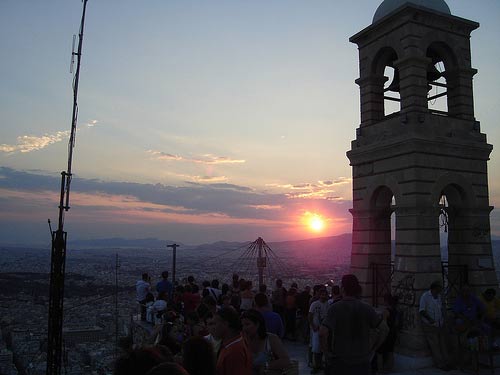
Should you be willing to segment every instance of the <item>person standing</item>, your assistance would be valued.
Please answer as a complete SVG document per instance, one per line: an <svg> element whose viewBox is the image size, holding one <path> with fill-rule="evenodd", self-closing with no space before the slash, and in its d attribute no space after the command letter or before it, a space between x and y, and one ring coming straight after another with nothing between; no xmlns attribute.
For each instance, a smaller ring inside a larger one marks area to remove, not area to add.
<svg viewBox="0 0 500 375"><path fill-rule="evenodd" d="M323 321L320 330L321 346L327 359L327 374L360 375L371 375L370 361L374 353L373 343L370 338L371 330L379 327L383 320L383 316L379 314L369 305L360 300L361 288L356 275L349 274L342 277L341 287L343 298L330 306L326 317ZM332 334L332 344L328 345L328 335ZM388 333L386 329L384 336Z"/></svg>
<svg viewBox="0 0 500 375"><path fill-rule="evenodd" d="M271 296L271 300L273 311L277 313L281 316L282 320L285 321L285 316L284 316L286 296L287 292L285 288L283 287L283 283L281 279L276 280L275 288L272 292Z"/></svg>
<svg viewBox="0 0 500 375"><path fill-rule="evenodd" d="M263 316L259 311L251 309L242 313L241 319L243 335L247 345L252 354L253 372L254 375L259 375L268 370L284 372L291 364L288 354L284 346L279 337L266 331L266 325Z"/></svg>
<svg viewBox="0 0 500 375"><path fill-rule="evenodd" d="M308 319L310 327L312 362L313 368L311 372L312 374L317 373L322 369L322 349L320 343L320 338L319 333L321 324L327 315L329 305L328 304L328 293L326 287L322 286L318 291L318 299L310 304Z"/></svg>
<svg viewBox="0 0 500 375"><path fill-rule="evenodd" d="M173 285L168 279L169 274L168 271L163 271L161 275L162 276L162 280L158 282L156 286L156 290L159 296L161 293L165 293L167 297L167 301L171 301L173 297Z"/></svg>
<svg viewBox="0 0 500 375"><path fill-rule="evenodd" d="M296 298L297 310L297 314L299 318L298 327L297 327L304 343L308 344L310 340L310 330L308 320L308 315L311 297L311 290L310 286L306 286L303 291L298 294Z"/></svg>
<svg viewBox="0 0 500 375"><path fill-rule="evenodd" d="M246 344L241 334L241 325L239 315L236 310L231 307L221 309L215 314L214 321L215 322L214 333L215 338L222 340L217 359L216 370L217 375L252 375L252 358L251 353Z"/></svg>
<svg viewBox="0 0 500 375"><path fill-rule="evenodd" d="M283 338L284 334L284 327L283 322L279 314L275 313L270 308L268 299L266 295L262 293L257 293L254 299L255 309L261 313L264 319L266 327L266 332L268 332L276 335L280 338Z"/></svg>
<svg viewBox="0 0 500 375"><path fill-rule="evenodd" d="M143 273L141 280L138 280L136 284L136 299L140 306L140 316L141 320L146 321L146 299L147 295L151 292L150 278L148 273Z"/></svg>
<svg viewBox="0 0 500 375"><path fill-rule="evenodd" d="M444 326L444 322L443 306L441 297L442 287L440 283L436 281L430 285L430 289L422 294L419 305L419 313L421 317L422 327L426 340L430 348L434 363L436 367L445 370L451 369L448 351L448 343L449 341L447 332Z"/></svg>

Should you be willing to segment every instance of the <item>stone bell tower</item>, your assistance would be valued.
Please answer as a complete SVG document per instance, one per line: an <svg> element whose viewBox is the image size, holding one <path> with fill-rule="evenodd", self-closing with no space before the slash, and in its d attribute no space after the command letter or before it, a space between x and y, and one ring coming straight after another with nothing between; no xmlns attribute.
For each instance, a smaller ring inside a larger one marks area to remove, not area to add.
<svg viewBox="0 0 500 375"><path fill-rule="evenodd" d="M470 35L480 24L453 15L444 0L385 0L376 11L372 24L352 37L350 41L358 45L360 76L355 82L360 86L361 122L351 149L347 154L353 169L353 235L351 268L363 285L363 298L370 302L379 303L386 291L399 296L404 322L399 352L413 356L426 355L427 346L421 332L418 310L419 298L434 280L444 281L441 253L443 226L447 233L448 262L446 267L464 270L464 280L477 292L498 285L493 264L490 233L490 211L488 187L487 164L492 149L474 116L473 77L477 72L471 65ZM395 230L391 231L391 216L395 223ZM391 262L391 246L394 241L395 245ZM386 280L385 291L379 288ZM395 109L394 113L388 114L390 108Z"/></svg>

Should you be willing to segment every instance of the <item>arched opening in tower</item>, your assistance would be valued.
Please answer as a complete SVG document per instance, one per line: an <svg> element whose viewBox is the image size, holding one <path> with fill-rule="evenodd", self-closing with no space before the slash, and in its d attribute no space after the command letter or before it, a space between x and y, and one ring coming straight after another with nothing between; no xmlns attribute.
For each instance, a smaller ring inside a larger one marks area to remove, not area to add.
<svg viewBox="0 0 500 375"><path fill-rule="evenodd" d="M384 85L384 116L387 116L393 113L399 112L401 108L399 86L399 79L397 70L392 66L386 65L384 71L384 76L387 79Z"/></svg>
<svg viewBox="0 0 500 375"><path fill-rule="evenodd" d="M434 63L434 62L430 64L427 72L428 90L427 98L428 100L428 107L432 112L440 114L448 114L448 94L447 92L448 88L447 81L445 77L445 70L443 61L441 60Z"/></svg>
<svg viewBox="0 0 500 375"><path fill-rule="evenodd" d="M428 107L434 114L453 115L449 109L449 93L453 92L453 79L454 75L449 73L456 68L456 58L451 48L443 42L434 42L429 45L426 52L426 56L430 61L427 70L428 95L427 93Z"/></svg>

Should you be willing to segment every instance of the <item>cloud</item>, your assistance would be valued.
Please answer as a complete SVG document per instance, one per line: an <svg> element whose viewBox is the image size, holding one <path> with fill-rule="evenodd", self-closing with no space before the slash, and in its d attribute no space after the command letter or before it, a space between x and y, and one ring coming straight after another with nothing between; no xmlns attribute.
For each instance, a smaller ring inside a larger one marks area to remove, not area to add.
<svg viewBox="0 0 500 375"><path fill-rule="evenodd" d="M41 136L27 135L18 136L16 144L0 144L0 152L11 154L19 152L22 153L27 153L43 149L51 145L65 140L69 141L70 129L65 131L58 131L52 134L47 133ZM95 126L98 122L98 120L92 120L84 125L85 127L90 128Z"/></svg>
<svg viewBox="0 0 500 375"><path fill-rule="evenodd" d="M291 199L323 199L336 202L346 200L338 194L337 189L343 185L349 185L353 179L345 177L340 177L335 180L321 180L316 183L283 184L267 184L266 186L283 190L285 190L285 195Z"/></svg>
<svg viewBox="0 0 500 375"><path fill-rule="evenodd" d="M183 186L86 179L74 174L70 199L70 224L79 226L82 235L92 228L96 232L108 233L112 230L127 236L143 236L145 232L166 233L173 228L186 234L189 243L189 233L203 233L210 238L211 225L223 237L230 237L243 232L253 236L286 232L292 235L304 236L304 228L300 221L300 214L306 210L319 213L340 223L333 230L342 232L347 230L351 220L348 210L351 206L351 202L343 200L337 201L309 196L305 200L298 197L291 199L288 193L272 193L248 187L225 183L188 182ZM59 195L60 177L57 173L50 175L39 171L29 172L0 167L0 222L16 222L20 228L31 223L46 223L47 214L56 216ZM298 189L295 193L308 193Z"/></svg>
<svg viewBox="0 0 500 375"><path fill-rule="evenodd" d="M90 128L91 127L97 126L95 125L100 121L96 120L92 120L86 124L85 125Z"/></svg>
<svg viewBox="0 0 500 375"><path fill-rule="evenodd" d="M59 131L52 134L46 134L42 136L25 135L17 137L17 143L13 145L4 144L0 144L0 151L7 153L17 153L15 152L27 153L35 151L40 150L50 145L61 141L68 138L70 134L70 131Z"/></svg>
<svg viewBox="0 0 500 375"><path fill-rule="evenodd" d="M232 159L228 157L222 156L216 156L212 154L205 154L200 156L192 157L186 157L174 154L167 153L159 151L149 150L147 152L152 155L153 158L157 160L174 161L178 161L189 162L199 164L211 165L220 164L238 164L245 163L245 160L237 159Z"/></svg>
<svg viewBox="0 0 500 375"><path fill-rule="evenodd" d="M283 206L279 205L248 205L249 208L252 208L258 210L278 210L283 209Z"/></svg>
<svg viewBox="0 0 500 375"><path fill-rule="evenodd" d="M192 181L199 182L220 182L227 181L227 177L225 176L191 176Z"/></svg>

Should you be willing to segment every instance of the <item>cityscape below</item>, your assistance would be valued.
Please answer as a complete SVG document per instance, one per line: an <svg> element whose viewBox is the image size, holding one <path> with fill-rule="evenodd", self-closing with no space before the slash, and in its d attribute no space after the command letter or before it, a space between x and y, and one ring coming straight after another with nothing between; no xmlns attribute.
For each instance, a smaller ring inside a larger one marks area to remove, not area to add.
<svg viewBox="0 0 500 375"><path fill-rule="evenodd" d="M75 243L80 247L68 251L66 270L63 335L64 339L63 369L65 374L110 374L121 342L131 335L132 316L138 312L135 300L135 284L144 271L151 275L153 284L160 280L162 270L172 271L172 253L164 240L164 247L136 247L127 245L149 244L156 245L163 242L158 240L127 241L115 239L111 240ZM50 253L50 248L1 247L0 276L0 327L1 331L0 352L0 373L8 375L21 374L44 374L46 369L46 358ZM264 273L264 282L271 287L277 278L283 279L285 287L296 281L300 288L326 283L338 284L342 275L348 273L350 265L350 250L351 234L339 236L268 244L276 257L268 257L268 266L276 274ZM250 267L250 262L256 261L243 254L249 243L219 242L198 246L180 245L177 251L177 280L181 281L192 275L200 285L205 280L217 279L222 283L229 283L233 273L240 273L257 285L257 266ZM499 269L500 241L494 239L493 246L497 270ZM98 247L105 244L109 247Z"/></svg>

